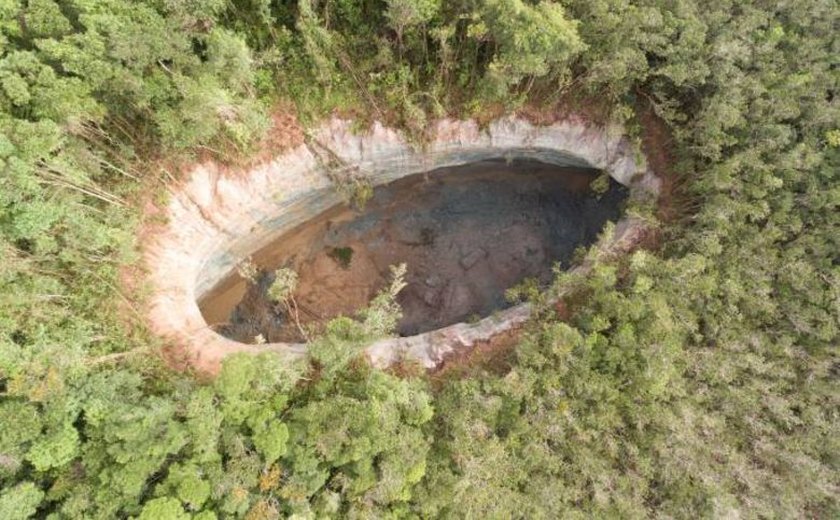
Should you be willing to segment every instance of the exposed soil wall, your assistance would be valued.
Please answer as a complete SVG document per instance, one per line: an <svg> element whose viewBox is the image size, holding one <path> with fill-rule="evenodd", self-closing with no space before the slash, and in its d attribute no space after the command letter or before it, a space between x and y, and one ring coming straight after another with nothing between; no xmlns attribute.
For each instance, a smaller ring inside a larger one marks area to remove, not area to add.
<svg viewBox="0 0 840 520"><path fill-rule="evenodd" d="M362 135L353 134L351 122L335 119L310 133L308 142L264 164L246 170L224 173L220 166L210 163L197 166L183 186L174 193L166 208L167 226L148 240L145 257L153 292L148 316L153 330L176 344L189 362L201 370L215 372L224 356L234 352L271 350L291 357L305 354L305 345L284 343L250 345L225 338L208 326L197 302L228 276L240 260L251 255L302 224L343 201L333 182L343 176L363 177L375 187L420 172L496 158L531 158L553 165L602 169L632 192L657 192L658 181L619 128L595 127L573 117L547 126L538 127L512 117L498 120L482 131L474 121L439 121L426 147L413 147L399 132L377 125ZM471 346L474 341L486 339L527 317L528 305L520 305L472 324L459 324L416 336L379 342L367 349L373 363L382 367L404 356L412 356L425 366L435 366L448 353ZM625 240L639 224L628 221L620 223L615 239L601 246L608 249Z"/></svg>

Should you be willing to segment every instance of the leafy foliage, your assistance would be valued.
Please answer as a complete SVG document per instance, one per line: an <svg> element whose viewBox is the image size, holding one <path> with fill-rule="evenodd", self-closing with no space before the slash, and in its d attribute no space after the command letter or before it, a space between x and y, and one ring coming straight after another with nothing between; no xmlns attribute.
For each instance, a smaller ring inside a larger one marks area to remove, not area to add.
<svg viewBox="0 0 840 520"><path fill-rule="evenodd" d="M840 392L838 380L840 329L840 143L836 28L840 13L832 0L783 3L665 0L494 0L280 1L254 0L6 0L0 8L0 518L51 518L506 517L837 517L840 513ZM202 152L233 159L267 128L266 106L279 98L292 99L305 122L336 109L401 126L418 137L435 117L496 114L498 109L600 100L610 118L645 136L652 119L666 124L677 217L662 227L661 248L599 263L585 281L562 275L559 283L574 287L559 315L541 304L506 370L481 370L470 380L440 380L433 393L425 378L403 377L370 368L360 354L366 342L394 328L401 276L357 320L339 318L314 343L306 363L289 367L273 356L234 356L212 382L172 372L155 361L159 341L124 325L132 300L121 292L121 269L135 261L132 231L146 193L166 191L154 160Z"/></svg>

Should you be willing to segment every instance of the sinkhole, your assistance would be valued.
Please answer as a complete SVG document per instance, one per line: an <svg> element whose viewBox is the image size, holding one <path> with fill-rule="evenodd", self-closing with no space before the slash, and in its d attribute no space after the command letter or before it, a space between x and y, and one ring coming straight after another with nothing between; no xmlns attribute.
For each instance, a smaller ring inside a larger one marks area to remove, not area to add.
<svg viewBox="0 0 840 520"><path fill-rule="evenodd" d="M482 125L472 120L443 119L432 124L421 146L400 131L377 123L362 131L350 120L333 118L307 130L305 141L259 163L236 166L209 161L192 165L141 233L150 296L145 306L151 331L165 339L168 356L176 365L214 374L229 354L271 352L292 362L306 357L308 348L298 327L291 326L287 310L266 296L276 269L298 274L294 295L302 328L314 329L335 315L353 316L388 282L390 265L406 263L408 284L398 296L404 315L395 337L376 340L364 349L373 366L385 367L409 358L428 368L521 326L533 312L529 302L510 304L505 291L527 279L532 287L545 288L557 263L584 277L596 259L624 254L642 239L648 225L643 217L624 213L624 200L645 201L657 196L660 184L635 140L617 124L596 124L572 113L551 123L537 124L516 116L506 116ZM372 188L372 196L363 209L347 206L341 180L350 178ZM553 286L546 295L549 302L561 297L563 288ZM578 263L574 250L588 247L585 259ZM616 222L609 232L601 233L607 221ZM251 273L247 282L239 273Z"/></svg>
<svg viewBox="0 0 840 520"><path fill-rule="evenodd" d="M259 269L247 279L234 271L198 302L206 322L218 333L238 342L251 343L258 337L270 343L305 341L289 309L268 296L277 268L292 269L298 276L294 293L298 323L315 329L339 315L352 316L390 282L390 266L406 263L406 286L397 297L404 314L396 331L402 336L411 336L461 322L474 322L514 304L506 290L526 281L544 288L551 282L554 266L568 267L577 248L591 245L607 221L616 221L629 190L594 168L560 166L526 158L495 158L414 174L374 188L372 196L362 209L339 203L273 240L250 257L249 264Z"/></svg>

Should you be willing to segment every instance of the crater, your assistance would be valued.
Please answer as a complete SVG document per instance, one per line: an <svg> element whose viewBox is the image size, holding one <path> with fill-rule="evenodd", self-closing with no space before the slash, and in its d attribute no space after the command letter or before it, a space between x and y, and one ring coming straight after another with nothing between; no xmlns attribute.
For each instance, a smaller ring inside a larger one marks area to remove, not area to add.
<svg viewBox="0 0 840 520"><path fill-rule="evenodd" d="M526 281L537 287L546 287L553 277L553 266L568 266L576 248L590 245L608 220L616 222L628 190L596 169L547 164L533 159L497 158L415 174L375 188L363 211L341 203L274 240L248 260L261 271L251 281L233 273L198 302L206 323L228 338L251 344L257 336L271 342L300 342L305 340L288 310L268 296L276 268L292 269L298 276L294 293L298 322L314 330L338 315L350 316L363 307L389 282L390 266L406 263L406 285L397 298L404 315L397 328L400 336L412 336L464 321L474 321L511 306L515 300L505 296L508 289Z"/></svg>
<svg viewBox="0 0 840 520"><path fill-rule="evenodd" d="M166 340L171 361L215 374L226 355L269 351L290 359L305 357L307 348L295 326L267 300L266 292L276 268L288 268L299 274L295 297L300 302L301 320L314 326L338 314L351 315L384 285L389 264L407 263L407 286L399 297L405 313L397 337L378 340L365 348L370 361L379 368L410 358L428 368L522 324L532 313L528 302L512 305L505 297L505 289L531 278L542 288L551 280L555 262L585 275L594 257L625 253L645 234L645 220L622 214L622 201L657 195L660 183L633 142L618 125L601 126L573 115L540 127L511 115L481 127L474 121L440 120L430 130L427 142L418 147L398 131L376 124L365 132L356 132L352 121L333 119L307 131L307 142L252 168L229 168L210 161L194 166L179 185L173 186L159 226L144 229L144 256L150 292L146 313L151 330ZM346 203L346 181L373 188L364 210L351 209ZM237 273L247 259L263 272L248 284ZM576 247L591 245L584 261L571 262ZM593 180L604 174L597 183L601 189L593 193ZM560 297L555 287L548 300ZM598 234L608 220L608 232Z"/></svg>

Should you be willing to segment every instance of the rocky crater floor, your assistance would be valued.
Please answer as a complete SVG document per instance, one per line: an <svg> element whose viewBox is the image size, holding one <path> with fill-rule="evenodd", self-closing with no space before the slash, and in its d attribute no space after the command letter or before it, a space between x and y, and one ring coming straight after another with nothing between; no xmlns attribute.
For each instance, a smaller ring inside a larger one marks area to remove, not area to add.
<svg viewBox="0 0 840 520"><path fill-rule="evenodd" d="M596 169L557 166L530 159L492 159L416 174L376 188L363 210L343 204L332 208L282 236L252 255L251 262L260 272L251 282L234 273L198 302L203 315L212 328L230 339L252 344L258 336L269 342L295 342L304 340L285 308L267 296L277 268L290 268L299 275L295 296L303 326L317 329L334 316L355 314L389 281L390 265L407 264L406 286L398 297L404 314L397 332L406 337L464 321L475 321L511 305L505 291L529 278L543 288L552 280L552 266L568 267L576 248L590 245L608 220L617 221L628 190Z"/></svg>

